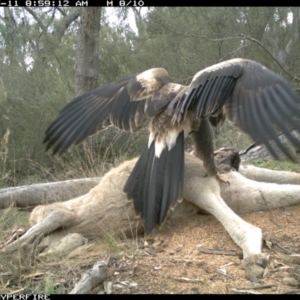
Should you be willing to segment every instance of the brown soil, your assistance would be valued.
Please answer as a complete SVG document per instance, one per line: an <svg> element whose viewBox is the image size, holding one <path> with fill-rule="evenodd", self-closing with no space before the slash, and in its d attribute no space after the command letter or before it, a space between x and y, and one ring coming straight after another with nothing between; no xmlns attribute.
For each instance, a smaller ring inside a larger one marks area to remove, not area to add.
<svg viewBox="0 0 300 300"><path fill-rule="evenodd" d="M109 276L104 283L94 288L93 293L121 293L148 294L152 293L165 294L189 294L262 293L296 293L300 295L300 205L271 211L254 213L243 215L244 220L263 229L265 241L262 250L271 256L263 278L256 282L251 282L245 278L245 271L241 268L242 258L242 250L236 246L220 223L211 215L196 215L186 219L167 221L161 230L146 239L128 239L124 241L114 240L112 244L106 236L103 243L96 242L82 247L72 252L66 257L37 257L33 254L20 253L15 256L10 255L0 261L1 280L0 289L1 293L66 293L70 292L86 270L90 269L96 261L102 260L110 255ZM12 271L12 266L16 266L16 271Z"/></svg>
<svg viewBox="0 0 300 300"><path fill-rule="evenodd" d="M282 293L300 293L300 205L266 212L253 213L242 216L246 221L263 229L264 236L264 244L263 251L270 255L269 263L263 278L256 282L251 282L245 278L245 271L241 268L242 256L241 248L237 247L220 223L214 217L207 215L198 215L174 224L167 223L155 237L139 241L139 248L132 257L128 256L112 259L111 277L107 280L113 283L112 293L182 293L186 294L193 293ZM216 254L208 254L202 252L208 249ZM94 292L100 292L101 287L97 287ZM291 256L291 254L298 254L298 256Z"/></svg>

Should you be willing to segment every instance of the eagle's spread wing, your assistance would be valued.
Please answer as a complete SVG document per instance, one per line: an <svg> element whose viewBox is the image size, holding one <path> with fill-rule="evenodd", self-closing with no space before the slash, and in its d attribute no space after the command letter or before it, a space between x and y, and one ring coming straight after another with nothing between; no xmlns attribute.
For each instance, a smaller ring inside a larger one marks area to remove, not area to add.
<svg viewBox="0 0 300 300"><path fill-rule="evenodd" d="M62 154L73 144L78 144L91 135L109 126L113 125L122 130L129 130L133 132L139 129L143 124L147 117L152 117L160 113L177 93L185 87L178 84L172 83L166 70L161 68L154 68L140 74L130 75L120 80L93 90L76 98L67 105L60 113L56 120L54 120L47 130L44 141L47 145L47 150L53 147L53 154Z"/></svg>
<svg viewBox="0 0 300 300"><path fill-rule="evenodd" d="M123 130L135 131L141 127L146 118L152 118L149 141L124 187L124 191L129 199L133 199L135 208L141 215L146 233L150 233L155 225L163 221L169 208L182 198L184 163L184 139L188 133L192 133L198 155L202 160L209 175L217 175L217 170L214 162L212 136L208 119L214 117L216 122L222 121L224 108L230 120L256 140L264 143L272 154L277 157L269 142L273 140L290 159L295 158L277 137L276 130L281 130L295 146L300 148L300 142L290 132L291 128L300 131L300 104L299 97L286 80L256 62L243 59L233 59L209 67L197 73L189 86L183 86L172 82L166 70L161 68L151 69L137 75L132 75L89 92L76 98L65 107L46 132L47 149L53 147L53 153L62 154L72 143L77 144L90 135L111 125Z"/></svg>
<svg viewBox="0 0 300 300"><path fill-rule="evenodd" d="M188 90L188 95L176 103L172 103L174 109L168 109L168 113L173 116L173 122L178 124L185 118L187 111L193 110L197 117L216 116L220 113L223 105L230 120L248 134L256 141L263 142L271 153L277 158L279 157L268 141L272 140L276 143L283 153L287 155L290 159L295 160L288 148L284 146L277 136L275 128L280 129L292 143L295 147L300 148L300 142L290 132L292 128L300 131L300 124L299 120L300 112L300 106L299 97L286 80L255 61L240 59L232 59L209 67L197 73L194 77Z"/></svg>

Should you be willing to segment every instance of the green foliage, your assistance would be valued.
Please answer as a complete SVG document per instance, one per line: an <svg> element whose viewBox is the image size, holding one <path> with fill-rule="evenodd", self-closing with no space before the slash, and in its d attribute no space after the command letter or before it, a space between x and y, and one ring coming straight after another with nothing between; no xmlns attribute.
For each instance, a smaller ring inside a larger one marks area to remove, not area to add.
<svg viewBox="0 0 300 300"><path fill-rule="evenodd" d="M258 167L270 169L275 170L287 171L298 172L300 171L300 165L299 163L295 163L288 161L275 160L269 159L271 160L266 160L259 158L260 159L253 160L251 163L256 166Z"/></svg>
<svg viewBox="0 0 300 300"><path fill-rule="evenodd" d="M62 158L53 157L46 152L42 142L45 130L60 111L74 97L74 65L76 64L75 51L79 21L77 17L80 11L74 8L4 8L0 15L0 133L2 138L9 129L10 133L1 157L0 170L2 174L1 186L20 184L20 177L40 175L41 180L50 180L61 179L68 174L75 176L94 174L104 171L122 160L138 155L147 142L147 129L133 135L112 129L98 134L77 147L72 147L68 153ZM279 67L278 62L292 75L299 78L300 63L299 40L299 7L274 7L159 7L150 9L130 8L114 8L119 20L114 26L109 23L109 16L114 10L103 10L100 29L99 78L99 85L103 85L127 75L154 67L165 67L173 79L187 85L196 72L216 62L236 57L242 57L257 60L291 80L289 76ZM232 145L240 149L246 147L251 141L231 125L225 125L216 142L217 146ZM134 32L127 21L131 11L135 19L138 31ZM263 47L257 43L243 38L241 35L251 37L262 43ZM299 89L299 82L296 77L292 84Z"/></svg>
<svg viewBox="0 0 300 300"><path fill-rule="evenodd" d="M17 227L15 226L22 227L27 227L29 226L29 222L28 220L29 214L28 212L20 211L17 209L13 207L8 207L10 208L0 210L0 222L2 231L1 232L0 236L1 240L3 240L9 231L10 233L12 229L12 228Z"/></svg>
<svg viewBox="0 0 300 300"><path fill-rule="evenodd" d="M55 278L51 277L53 276L48 276L46 279L44 288L44 292L42 293L49 295L57 294L61 294L59 287L58 288L55 282Z"/></svg>

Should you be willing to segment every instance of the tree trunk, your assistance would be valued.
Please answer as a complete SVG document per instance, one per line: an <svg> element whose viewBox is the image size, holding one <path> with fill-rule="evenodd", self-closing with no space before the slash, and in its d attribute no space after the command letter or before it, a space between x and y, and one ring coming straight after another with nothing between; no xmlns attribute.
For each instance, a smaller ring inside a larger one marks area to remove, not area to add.
<svg viewBox="0 0 300 300"><path fill-rule="evenodd" d="M75 96L78 96L84 93L97 87L98 85L99 59L99 35L100 27L101 7L94 7L92 8L86 8L82 10L78 35L76 59L75 80Z"/></svg>

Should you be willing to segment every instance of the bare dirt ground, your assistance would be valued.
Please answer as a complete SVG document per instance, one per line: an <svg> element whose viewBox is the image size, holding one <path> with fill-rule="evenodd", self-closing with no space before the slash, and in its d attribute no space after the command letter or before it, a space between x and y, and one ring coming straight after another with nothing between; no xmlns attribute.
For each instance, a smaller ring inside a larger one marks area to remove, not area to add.
<svg viewBox="0 0 300 300"><path fill-rule="evenodd" d="M35 253L26 253L26 249L16 254L7 256L1 255L0 266L1 280L0 293L69 293L85 271L91 268L96 261L102 260L110 256L109 275L104 283L94 288L93 293L133 293L140 294L157 293L168 294L239 293L296 293L300 295L300 205L271 211L254 213L243 215L244 220L262 228L265 240L263 252L270 254L270 259L263 278L256 282L251 282L245 278L245 271L241 268L242 258L242 250L234 244L227 232L213 216L207 215L193 215L189 219L173 220L167 221L161 230L146 240L142 238L120 240L113 237L105 237L102 241L98 241L75 250L66 257L48 256L39 256Z"/></svg>
<svg viewBox="0 0 300 300"><path fill-rule="evenodd" d="M300 294L300 205L266 212L253 213L242 216L246 221L263 229L265 239L263 252L270 254L270 259L263 278L257 282L251 282L245 278L245 273L241 266L242 252L234 243L225 230L214 217L208 215L194 216L187 220L183 220L175 225L167 222L162 230L153 239L149 238L146 243L141 241L135 255L112 259L111 278L107 281L112 281L113 287L112 291L116 293L177 293L181 294L226 293L295 293ZM102 287L98 287L93 292L100 292Z"/></svg>

